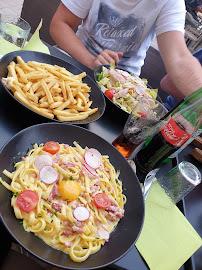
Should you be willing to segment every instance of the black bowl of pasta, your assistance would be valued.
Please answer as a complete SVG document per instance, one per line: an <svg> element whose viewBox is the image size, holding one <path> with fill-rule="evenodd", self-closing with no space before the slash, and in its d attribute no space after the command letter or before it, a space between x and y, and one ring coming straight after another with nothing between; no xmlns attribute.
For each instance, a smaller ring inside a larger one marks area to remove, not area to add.
<svg viewBox="0 0 202 270"><path fill-rule="evenodd" d="M10 97L27 110L38 118L40 118L41 122L48 121L61 122L69 124L86 124L95 121L101 117L105 109L105 100L103 95L99 88L91 77L81 69L69 62L53 56L44 53L33 51L14 51L3 56L0 61L0 79L5 91L9 94Z"/></svg>
<svg viewBox="0 0 202 270"><path fill-rule="evenodd" d="M129 251L137 240L142 228L144 217L144 202L139 182L133 170L125 158L120 154L118 150L102 138L95 134L81 127L56 123L46 123L32 126L20 131L5 144L0 153L0 212L2 222L15 240L30 253L48 264L65 269L97 269L114 263ZM56 143L47 146L47 141Z"/></svg>

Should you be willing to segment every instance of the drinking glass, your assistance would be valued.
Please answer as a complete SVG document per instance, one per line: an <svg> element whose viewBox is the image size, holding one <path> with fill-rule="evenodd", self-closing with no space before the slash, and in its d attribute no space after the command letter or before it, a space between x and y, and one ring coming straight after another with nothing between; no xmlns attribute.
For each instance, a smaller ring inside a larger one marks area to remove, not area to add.
<svg viewBox="0 0 202 270"><path fill-rule="evenodd" d="M125 158L129 158L137 147L143 142L158 132L160 127L163 125L164 121L160 120L168 111L160 102L149 97L141 97L134 107L125 124L122 132L112 143L122 154Z"/></svg>
<svg viewBox="0 0 202 270"><path fill-rule="evenodd" d="M27 39L31 29L31 27L28 22L27 22L23 19L17 16L13 15L1 14L0 17L0 39L1 37L0 44L0 52L1 54L5 54L5 50L12 51L12 47L14 50L15 46L22 48L24 45Z"/></svg>
<svg viewBox="0 0 202 270"><path fill-rule="evenodd" d="M173 203L176 204L188 194L194 188L199 184L201 183L201 174L197 167L195 166L191 163L186 161L183 161L179 163L180 164L169 171L164 175L160 177L157 177L157 181L158 183Z"/></svg>

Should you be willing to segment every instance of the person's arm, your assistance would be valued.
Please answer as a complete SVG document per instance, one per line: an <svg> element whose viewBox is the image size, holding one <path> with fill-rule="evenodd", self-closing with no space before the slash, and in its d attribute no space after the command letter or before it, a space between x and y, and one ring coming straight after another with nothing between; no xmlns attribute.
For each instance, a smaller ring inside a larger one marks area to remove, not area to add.
<svg viewBox="0 0 202 270"><path fill-rule="evenodd" d="M202 68L199 62L188 50L182 33L178 31L171 31L158 35L157 38L158 46L168 74L170 78L176 87L181 93L184 96L186 96L198 89L202 86Z"/></svg>
<svg viewBox="0 0 202 270"><path fill-rule="evenodd" d="M99 54L97 58L92 55L85 47L81 41L77 36L74 31L79 25L82 21L82 19L78 17L74 14L61 3L58 8L52 19L50 26L50 33L53 39L60 48L65 51L69 54L75 59L84 65L92 69L101 64L108 64L113 60L117 66L120 56L121 58L123 54L120 52L114 52L109 50L105 50Z"/></svg>
<svg viewBox="0 0 202 270"><path fill-rule="evenodd" d="M173 83L168 74L167 74L161 79L160 84L160 85L162 89L163 90L169 95L170 95L177 100L180 100L184 98L184 95L180 92L182 91L179 91Z"/></svg>

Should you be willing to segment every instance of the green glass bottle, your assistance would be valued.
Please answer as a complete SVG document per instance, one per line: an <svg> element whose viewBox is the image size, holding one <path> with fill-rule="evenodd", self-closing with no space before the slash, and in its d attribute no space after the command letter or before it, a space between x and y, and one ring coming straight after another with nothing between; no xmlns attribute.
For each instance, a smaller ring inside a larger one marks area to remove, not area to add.
<svg viewBox="0 0 202 270"><path fill-rule="evenodd" d="M171 156L174 157L174 154L178 153L188 145L188 141L192 139L197 132L201 132L202 128L202 97L196 99L198 100L189 106L185 105L183 109L179 110L175 110L175 113L172 113L171 117L168 117L168 121L162 126L160 130L150 141L146 147L138 152L135 158L136 164L142 171L147 172L152 170L158 167L162 161Z"/></svg>
<svg viewBox="0 0 202 270"><path fill-rule="evenodd" d="M194 103L202 97L202 87L200 88L191 94L184 98L183 102L179 104L179 105L175 110L174 109L170 115L172 116L173 115L177 112L189 106ZM188 145L198 136L202 133L202 126L201 124L199 128L196 132L196 133L191 136L189 140L174 153L164 160L163 163L165 163L169 162L172 158L177 157L178 154ZM202 104L201 105L202 107Z"/></svg>

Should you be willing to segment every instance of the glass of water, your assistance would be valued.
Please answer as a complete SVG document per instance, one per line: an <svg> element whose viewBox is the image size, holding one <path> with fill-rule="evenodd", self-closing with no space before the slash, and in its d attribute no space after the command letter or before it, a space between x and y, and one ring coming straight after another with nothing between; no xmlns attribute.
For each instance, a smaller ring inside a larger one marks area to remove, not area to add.
<svg viewBox="0 0 202 270"><path fill-rule="evenodd" d="M4 55L5 50L10 51L16 46L22 49L29 35L31 28L31 27L28 22L27 22L23 19L19 17L14 15L0 14L0 39L1 37L0 44L0 53Z"/></svg>
<svg viewBox="0 0 202 270"><path fill-rule="evenodd" d="M192 190L199 184L201 183L201 174L197 167L192 164L192 163L184 161L183 161L179 163L180 164L169 171L164 175L160 177L157 177L157 181L158 183L168 196L175 205L177 203L182 199Z"/></svg>

